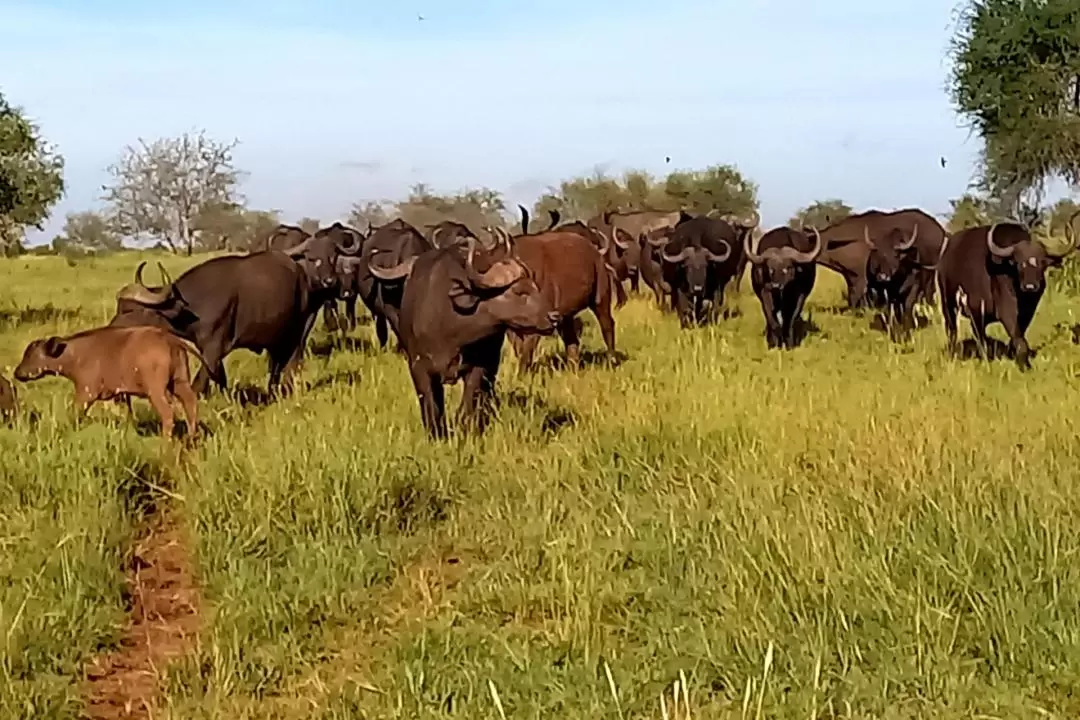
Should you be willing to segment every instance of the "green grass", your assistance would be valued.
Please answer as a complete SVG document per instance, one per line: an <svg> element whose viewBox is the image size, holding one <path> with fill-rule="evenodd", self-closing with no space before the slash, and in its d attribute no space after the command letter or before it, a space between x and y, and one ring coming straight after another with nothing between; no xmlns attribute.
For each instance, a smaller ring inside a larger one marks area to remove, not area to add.
<svg viewBox="0 0 1080 720"><path fill-rule="evenodd" d="M212 433L182 464L168 462L157 437L100 407L81 428L71 421L69 383L56 379L19 387L21 401L37 418L0 431L0 536L3 540L0 630L5 639L0 717L75 718L79 707L73 679L90 653L116 642L123 609L121 565L135 524L132 504L140 480L171 483L194 539L208 613L196 655L170 670L166 691L174 718L499 718L492 686L508 718L661 718L661 695L673 717L672 684L684 676L693 717L1076 718L1080 677L1080 455L1075 414L1080 353L1059 323L1072 323L1069 297L1049 293L1028 336L1040 353L1026 375L1007 362L954 361L946 357L939 315L908 344L894 345L863 318L822 311L841 302L840 283L824 270L810 308L820 331L790 354L766 351L757 301L744 287L740 317L709 329L681 332L675 319L637 298L616 313L618 344L630 357L622 366L519 375L509 348L499 383L502 413L485 437L440 445L426 440L403 359L372 350L309 356L302 376L311 386L272 407L247 406L216 396L201 406ZM0 365L14 366L30 338L105 323L138 258L126 255L68 265L61 259L12 260L1 264ZM239 353L229 361L230 382L265 385L265 359ZM586 348L600 346L594 320L588 318ZM58 310L20 319L18 309L50 307ZM166 260L174 276L188 261ZM370 324L353 336L374 339ZM562 352L550 339L542 352Z"/></svg>

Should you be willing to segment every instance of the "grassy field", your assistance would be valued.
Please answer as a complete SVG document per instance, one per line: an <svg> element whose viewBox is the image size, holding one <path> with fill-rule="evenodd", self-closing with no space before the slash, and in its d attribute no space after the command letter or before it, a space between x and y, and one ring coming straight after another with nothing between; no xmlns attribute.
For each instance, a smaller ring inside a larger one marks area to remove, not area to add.
<svg viewBox="0 0 1080 720"><path fill-rule="evenodd" d="M766 352L757 302L744 286L739 317L714 328L686 331L641 298L616 312L618 344L630 357L620 366L519 375L509 350L500 381L501 416L482 439L433 445L424 435L403 359L371 348L373 328L364 324L334 353L320 322L303 374L307 388L270 407L214 396L201 406L211 434L179 461L162 448L149 406L137 400L138 426L100 406L80 428L72 422L70 383L57 379L19 387L23 419L0 431L0 637L0 717L76 718L81 704L76 680L89 657L116 643L124 620L123 573L141 493L170 492L193 539L207 613L196 654L169 669L165 691L172 718L664 718L735 718L1072 718L1080 712L1080 454L1076 416L1080 352L1060 323L1072 324L1070 297L1048 294L1028 338L1041 352L1026 375L1007 361L985 363L947 359L939 315L907 345L894 345L865 318L836 314L841 284L823 270L810 309L819 331L791 353ZM2 261L0 275L0 364L8 378L29 339L106 323L117 287L130 279L138 255L74 263L55 258ZM265 386L265 359L238 352L229 362L230 381ZM587 318L586 348L600 348L595 322ZM675 706L671 686L682 677L689 691ZM170 259L173 276L189 261Z"/></svg>

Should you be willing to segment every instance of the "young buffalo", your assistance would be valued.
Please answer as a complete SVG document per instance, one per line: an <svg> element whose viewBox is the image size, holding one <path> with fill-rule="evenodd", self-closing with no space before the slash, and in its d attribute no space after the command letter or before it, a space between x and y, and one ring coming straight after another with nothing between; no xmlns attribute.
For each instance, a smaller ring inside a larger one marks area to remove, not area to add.
<svg viewBox="0 0 1080 720"><path fill-rule="evenodd" d="M778 347L793 348L796 344L796 333L804 305L813 288L816 277L816 262L824 246L820 233L813 227L814 238L813 247L807 234L786 226L769 231L760 239L757 255L751 250L750 234L745 235L745 254L752 264L751 279L753 288L760 301L766 324L765 336L770 349Z"/></svg>
<svg viewBox="0 0 1080 720"><path fill-rule="evenodd" d="M163 437L171 437L174 424L173 400L180 399L191 433L197 426L197 406L186 355L191 354L206 366L206 361L192 344L165 330L151 326L119 327L110 326L86 331L66 337L52 337L31 341L13 375L22 383L53 375L63 376L75 383L75 400L78 412L83 416L93 403L104 400L122 400L130 404L130 397L147 398L161 419Z"/></svg>

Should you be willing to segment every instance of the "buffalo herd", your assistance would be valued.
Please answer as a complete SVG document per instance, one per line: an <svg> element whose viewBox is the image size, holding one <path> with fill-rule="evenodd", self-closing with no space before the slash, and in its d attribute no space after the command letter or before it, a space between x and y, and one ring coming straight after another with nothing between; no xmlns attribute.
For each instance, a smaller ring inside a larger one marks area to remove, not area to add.
<svg viewBox="0 0 1080 720"><path fill-rule="evenodd" d="M320 310L329 330L355 328L358 298L373 316L379 346L385 348L393 333L396 349L407 361L425 430L434 438L448 437L443 387L462 379L464 389L455 424L481 432L490 416L504 340L507 336L523 371L531 368L539 337L558 333L570 366L580 363L580 313L588 309L597 319L609 359L616 356L615 310L644 283L663 310L674 312L683 328L715 322L721 317L728 285L737 289L747 266L765 321L764 338L769 348L791 348L799 344L803 309L816 281L818 264L838 273L846 282L848 307L879 309L900 337L915 329L915 306L940 296L950 350L957 348L957 312L967 316L980 349L986 348L986 325L1001 321L1010 339L1010 349L1021 369L1029 367L1031 354L1025 336L1045 287L1045 270L1059 265L1077 246L1071 219L1064 246L1050 247L1036 240L1025 225L1005 221L948 234L935 218L920 210L866 211L820 227L780 227L765 232L755 244L759 219L672 211L607 212L586 221L565 222L552 210L548 228L530 232L528 214L523 207L520 233L489 227L478 233L454 220L419 229L400 219L362 231L338 222L309 233L296 226L280 225L262 245L245 254L214 257L171 279L160 264L161 285L147 285L141 262L131 283L117 291L115 315L107 326L65 337L42 338L29 344L14 377L23 382L52 373L74 381L78 403L147 397L162 418L163 432L172 431L172 400L179 400L193 425L196 396L214 384L226 388L224 358L236 348L267 353L270 392L289 392ZM198 357L202 366L189 386L186 355ZM15 393L0 377L0 397ZM345 303L345 320L339 316L338 301Z"/></svg>

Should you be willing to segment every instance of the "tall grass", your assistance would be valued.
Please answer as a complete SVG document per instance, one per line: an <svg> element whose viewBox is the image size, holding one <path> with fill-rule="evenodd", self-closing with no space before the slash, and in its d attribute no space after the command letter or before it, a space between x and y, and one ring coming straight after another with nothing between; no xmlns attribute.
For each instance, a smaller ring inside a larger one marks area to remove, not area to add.
<svg viewBox="0 0 1080 720"><path fill-rule="evenodd" d="M1077 351L1061 323L1070 324L1071 299L1050 293L1028 338L1040 351L1029 374L1007 362L959 362L946 357L939 316L910 343L896 346L864 319L827 311L842 298L838 282L823 271L810 309L820 330L792 353L766 352L757 301L747 293L737 300L744 314L713 328L685 331L642 299L617 312L618 344L630 357L623 365L519 374L509 349L499 381L500 417L484 437L433 445L423 434L405 365L396 355L366 349L309 355L303 374L308 386L292 398L264 408L214 396L202 410L213 433L180 465L166 462L154 433L100 409L80 428L69 419L70 385L53 380L19 388L29 420L0 433L4 563L0 624L6 638L0 717L78 717L73 675L95 648L115 643L123 606L118 568L133 526L129 485L164 472L189 522L209 613L196 654L170 669L165 693L175 718L688 717L774 718L1075 717L1080 708L1080 569L1080 460L1075 423ZM0 337L0 363L14 364L29 338L107 321L116 290L136 264L131 256L66 264L61 260L8 261L2 269L14 319ZM240 353L229 361L230 381L264 384L264 360ZM586 347L601 346L594 322L587 321ZM58 311L26 315L50 303Z"/></svg>

